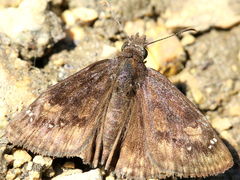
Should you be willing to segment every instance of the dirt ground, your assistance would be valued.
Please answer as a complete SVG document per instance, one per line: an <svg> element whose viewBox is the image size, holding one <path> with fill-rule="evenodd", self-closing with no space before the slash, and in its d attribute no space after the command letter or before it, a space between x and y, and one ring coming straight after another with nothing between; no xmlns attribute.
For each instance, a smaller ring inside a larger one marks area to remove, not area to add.
<svg viewBox="0 0 240 180"><path fill-rule="evenodd" d="M210 177L206 179L240 179L239 159L240 147L240 18L240 0L214 0L210 1L204 0L120 0L103 0L99 1L69 0L1 0L0 5L0 138L0 153L1 157L0 166L0 179L63 179L70 175L75 174L78 179L115 179L113 174L105 174L98 169L93 169L89 166L83 164L80 158L56 158L44 157L11 145L4 136L7 124L15 115L30 104L43 92L50 86L64 79L92 63L106 58L111 59L121 50L121 46L128 36L138 33L146 35L149 42L169 35L185 28L195 28L196 32L190 31L149 46L148 51L147 66L159 71L170 79L201 111L208 119L221 138L223 139L233 156L235 165L223 174L214 177Z"/></svg>

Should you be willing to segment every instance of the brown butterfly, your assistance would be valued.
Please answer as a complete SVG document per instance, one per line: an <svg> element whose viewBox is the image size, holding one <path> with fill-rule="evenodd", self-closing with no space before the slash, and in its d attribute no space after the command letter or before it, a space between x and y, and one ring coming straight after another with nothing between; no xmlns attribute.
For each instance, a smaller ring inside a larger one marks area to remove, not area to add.
<svg viewBox="0 0 240 180"><path fill-rule="evenodd" d="M221 173L233 166L233 160L229 151L200 111L164 76L155 70L146 68L144 61L147 55L146 46L152 43L147 43L146 36L133 35L123 44L121 53L116 58L103 60L93 64L51 87L37 98L30 106L15 117L9 124L7 128L7 137L14 145L21 146L35 153L57 157L69 157L76 156L82 158L83 162L95 167L103 166L105 170L113 170L118 178L130 178L135 179L177 177L204 177Z"/></svg>

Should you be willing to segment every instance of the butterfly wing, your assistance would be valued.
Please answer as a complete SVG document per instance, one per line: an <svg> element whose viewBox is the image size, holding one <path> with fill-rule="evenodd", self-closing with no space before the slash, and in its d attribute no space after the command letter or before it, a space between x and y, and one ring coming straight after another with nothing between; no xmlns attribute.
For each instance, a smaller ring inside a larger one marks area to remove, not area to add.
<svg viewBox="0 0 240 180"><path fill-rule="evenodd" d="M46 155L62 157L63 156L79 156L86 162L90 162L94 154L90 154L94 151L94 144L97 138L108 99L111 87L112 81L117 63L115 60L103 60L91 65L75 74L51 87L45 92L26 109L16 116L9 124L7 128L7 136L10 142L16 145L21 146L36 153Z"/></svg>
<svg viewBox="0 0 240 180"><path fill-rule="evenodd" d="M169 176L186 177L204 177L221 173L230 168L233 164L232 156L227 148L212 128L206 119L197 109L169 80L159 73L148 68L148 74L142 84L137 91L135 101L126 136L124 140L116 167L116 173L119 177L148 178L164 178Z"/></svg>

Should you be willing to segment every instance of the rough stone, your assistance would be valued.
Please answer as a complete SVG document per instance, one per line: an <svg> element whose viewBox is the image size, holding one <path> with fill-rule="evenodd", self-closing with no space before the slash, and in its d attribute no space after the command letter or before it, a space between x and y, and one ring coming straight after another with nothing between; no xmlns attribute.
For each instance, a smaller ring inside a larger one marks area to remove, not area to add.
<svg viewBox="0 0 240 180"><path fill-rule="evenodd" d="M67 26L71 26L77 24L81 24L81 25L85 24L89 24L96 20L98 17L98 12L93 9L83 7L79 7L77 8L76 8L64 11L62 17L63 15L63 19L67 25Z"/></svg>
<svg viewBox="0 0 240 180"><path fill-rule="evenodd" d="M9 119L11 119L14 115L32 102L37 96L41 90L46 89L50 81L46 79L46 75L43 72L36 68L32 68L29 62L21 60L18 56L20 51L15 46L11 44L9 39L5 36L0 36L0 85L1 83L0 90L0 127L5 127L8 123Z"/></svg>
<svg viewBox="0 0 240 180"><path fill-rule="evenodd" d="M48 157L44 157L40 155L38 155L33 158L33 162L40 165L46 167L44 168L49 168L52 164L52 158Z"/></svg>
<svg viewBox="0 0 240 180"><path fill-rule="evenodd" d="M221 118L217 117L211 120L211 122L213 127L217 130L218 130L218 132L225 130L227 130L232 127L231 118L227 118L227 117L219 119Z"/></svg>
<svg viewBox="0 0 240 180"><path fill-rule="evenodd" d="M21 169L19 168L15 168L13 169L9 169L6 176L6 180L12 180L16 179L17 176L21 174Z"/></svg>
<svg viewBox="0 0 240 180"><path fill-rule="evenodd" d="M196 38L192 35L188 34L184 34L183 38L181 40L181 44L184 46L190 45L194 43L196 40Z"/></svg>
<svg viewBox="0 0 240 180"><path fill-rule="evenodd" d="M24 150L17 150L13 153L14 163L13 161L13 166L14 168L21 167L23 164L32 160L32 157Z"/></svg>
<svg viewBox="0 0 240 180"><path fill-rule="evenodd" d="M20 4L22 0L1 0L0 7L0 9L5 8L12 7L16 7Z"/></svg>
<svg viewBox="0 0 240 180"><path fill-rule="evenodd" d="M63 168L70 169L74 169L75 167L75 163L70 161L68 161L64 163Z"/></svg>
<svg viewBox="0 0 240 180"><path fill-rule="evenodd" d="M226 102L230 100L233 95L240 91L240 83L239 79L240 65L240 61L237 61L237 52L239 51L240 43L240 37L239 33L240 27L236 27L227 33L223 32L217 32L214 30L206 35L199 37L197 41L192 45L186 47L187 50L191 59L191 60L187 62L186 67L176 78L180 78L180 82L184 82L189 90L187 93L188 97L196 102L201 109L205 109L213 110L222 105ZM231 49L231 51L226 51L226 49Z"/></svg>
<svg viewBox="0 0 240 180"><path fill-rule="evenodd" d="M29 174L29 176L25 179L30 180L41 180L42 178L41 177L41 173L38 171L30 171Z"/></svg>
<svg viewBox="0 0 240 180"><path fill-rule="evenodd" d="M14 161L14 156L13 155L5 154L4 153L4 158L8 164L12 164Z"/></svg>
<svg viewBox="0 0 240 180"><path fill-rule="evenodd" d="M60 19L52 12L47 10L48 1L44 0L24 0L19 6L18 8L8 8L0 10L0 32L6 34L11 40L11 41L17 45L21 55L25 59L27 59L40 57L44 54L45 50L53 46L55 43L64 38L65 34L64 34Z"/></svg>
<svg viewBox="0 0 240 180"><path fill-rule="evenodd" d="M199 1L197 0L180 0L178 1L172 0L168 2L169 6L165 12L164 16L167 20L166 21L166 26L170 28L185 27L193 27L199 31L203 31L209 29L210 27L229 28L235 25L240 22L240 13L239 15L240 4L238 0L210 0L212 1L204 0Z"/></svg>
<svg viewBox="0 0 240 180"><path fill-rule="evenodd" d="M97 169L82 173L82 172L75 169L76 170L68 170L63 173L62 174L57 176L52 179L53 180L69 180L76 179L93 180L102 180L102 178L101 174L100 169Z"/></svg>

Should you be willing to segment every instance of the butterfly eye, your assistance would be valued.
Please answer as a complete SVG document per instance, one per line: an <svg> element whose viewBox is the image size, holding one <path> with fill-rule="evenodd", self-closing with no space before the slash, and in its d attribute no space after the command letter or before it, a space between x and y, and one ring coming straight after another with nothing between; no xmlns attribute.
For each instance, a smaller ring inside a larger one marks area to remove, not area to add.
<svg viewBox="0 0 240 180"><path fill-rule="evenodd" d="M144 59L148 56L148 52L144 47L143 51L143 55Z"/></svg>

